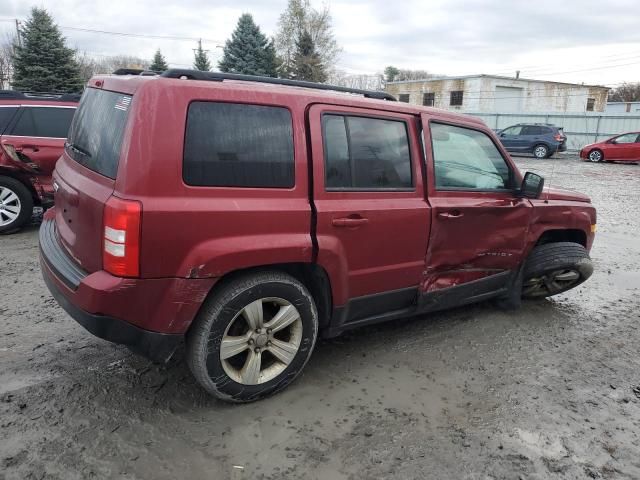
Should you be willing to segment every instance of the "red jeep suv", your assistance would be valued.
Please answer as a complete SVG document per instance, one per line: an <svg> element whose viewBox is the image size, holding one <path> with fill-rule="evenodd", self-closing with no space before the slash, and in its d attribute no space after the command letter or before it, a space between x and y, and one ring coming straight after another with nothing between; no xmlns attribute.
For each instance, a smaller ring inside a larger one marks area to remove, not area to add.
<svg viewBox="0 0 640 480"><path fill-rule="evenodd" d="M78 103L80 96L76 94L54 95L29 95L16 91L0 90L0 234L16 231L31 219L34 205L47 208L53 204L53 190L51 176L56 162L62 153L66 136Z"/></svg>
<svg viewBox="0 0 640 480"><path fill-rule="evenodd" d="M358 326L420 314L493 298L505 305L518 306L521 297L544 297L568 290L586 280L593 273L589 256L596 225L596 211L584 194L543 188L543 179L532 173L522 176L494 134L482 121L466 116L397 102L388 94L286 80L186 70L170 70L159 76L99 76L89 82L71 127L66 148L54 171L55 207L46 212L40 231L41 268L49 290L66 311L95 336L122 344L157 361L166 361L181 342L186 339L186 359L196 379L210 393L227 401L248 402L283 389L300 373L312 353L318 335L329 337Z"/></svg>

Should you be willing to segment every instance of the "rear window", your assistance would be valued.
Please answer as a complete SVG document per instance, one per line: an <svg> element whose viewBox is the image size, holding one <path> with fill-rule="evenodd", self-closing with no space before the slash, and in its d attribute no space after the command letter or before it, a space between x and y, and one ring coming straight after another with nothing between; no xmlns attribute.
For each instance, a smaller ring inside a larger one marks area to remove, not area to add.
<svg viewBox="0 0 640 480"><path fill-rule="evenodd" d="M124 94L96 89L88 88L83 95L70 129L66 146L66 151L69 156L82 165L102 175L115 179L116 177L124 131L132 97Z"/></svg>
<svg viewBox="0 0 640 480"><path fill-rule="evenodd" d="M31 137L60 138L66 138L72 120L76 109L72 107L31 107L27 106L23 107L21 115L11 130L11 135Z"/></svg>
<svg viewBox="0 0 640 480"><path fill-rule="evenodd" d="M0 107L0 134L2 134L13 117L18 109L18 107Z"/></svg>
<svg viewBox="0 0 640 480"><path fill-rule="evenodd" d="M188 185L199 186L285 188L294 187L294 158L292 120L290 112L285 108L259 105L207 102L200 101L189 104L184 151L183 178Z"/></svg>

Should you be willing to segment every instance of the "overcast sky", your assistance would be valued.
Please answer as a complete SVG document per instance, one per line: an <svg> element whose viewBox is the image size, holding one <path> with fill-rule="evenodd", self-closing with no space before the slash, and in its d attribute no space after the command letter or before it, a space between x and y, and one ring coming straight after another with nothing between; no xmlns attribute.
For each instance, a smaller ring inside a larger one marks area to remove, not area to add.
<svg viewBox="0 0 640 480"><path fill-rule="evenodd" d="M481 73L511 75L519 68L523 77L614 86L623 81L640 81L640 0L551 0L484 0L326 0L332 12L335 35L343 50L337 66L351 73L376 73L391 64L403 68L421 69L445 75L461 75ZM150 58L157 47L161 48L171 66L188 67L192 65L195 41L128 37L77 31L67 27L162 36L201 37L215 64L223 52L219 47L230 36L240 14L249 12L267 35L275 34L279 15L286 6L286 0L104 0L95 2L84 0L38 0L37 5L44 6L61 26L70 46L93 55L130 54ZM8 19L29 17L29 0L0 0L0 26L6 33L16 28ZM320 6L323 2L311 0L313 5Z"/></svg>

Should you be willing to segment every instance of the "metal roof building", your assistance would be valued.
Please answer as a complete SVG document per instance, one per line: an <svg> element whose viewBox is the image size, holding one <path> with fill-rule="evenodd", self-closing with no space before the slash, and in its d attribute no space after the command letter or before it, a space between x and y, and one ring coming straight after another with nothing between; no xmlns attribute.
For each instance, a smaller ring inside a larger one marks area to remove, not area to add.
<svg viewBox="0 0 640 480"><path fill-rule="evenodd" d="M444 77L437 77L421 80L387 82L385 90L395 96L401 101L451 110L479 112L548 112L573 113L589 111L600 112L605 110L609 88L595 85L587 85L481 74L475 75Z"/></svg>

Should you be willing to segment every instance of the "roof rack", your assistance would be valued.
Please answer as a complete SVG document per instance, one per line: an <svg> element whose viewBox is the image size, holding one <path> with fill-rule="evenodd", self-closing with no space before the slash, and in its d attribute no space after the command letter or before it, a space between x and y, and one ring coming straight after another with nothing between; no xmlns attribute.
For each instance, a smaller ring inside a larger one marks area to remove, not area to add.
<svg viewBox="0 0 640 480"><path fill-rule="evenodd" d="M193 80L217 81L221 82L225 80L234 80L282 85L309 88L319 90L333 91L357 94L362 95L367 98L396 101L395 97L385 92L365 90L317 83L312 82L277 78L239 74L213 72L185 69L169 69L160 74L161 77L170 78L183 78Z"/></svg>
<svg viewBox="0 0 640 480"><path fill-rule="evenodd" d="M24 92L12 90L0 90L0 100L28 100L51 101L79 102L81 95L80 93L54 93L32 92Z"/></svg>
<svg viewBox="0 0 640 480"><path fill-rule="evenodd" d="M141 69L131 68L119 68L112 73L115 75L130 75L151 76L155 76L159 74L154 71Z"/></svg>

